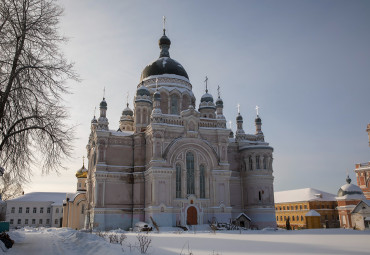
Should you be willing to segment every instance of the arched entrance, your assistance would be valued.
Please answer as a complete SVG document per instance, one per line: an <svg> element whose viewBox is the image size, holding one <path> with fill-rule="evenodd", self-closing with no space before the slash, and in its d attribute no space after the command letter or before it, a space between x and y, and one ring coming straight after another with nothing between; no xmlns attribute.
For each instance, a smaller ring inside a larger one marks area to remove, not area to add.
<svg viewBox="0 0 370 255"><path fill-rule="evenodd" d="M187 225L197 225L197 211L195 207L194 206L190 206L187 210Z"/></svg>

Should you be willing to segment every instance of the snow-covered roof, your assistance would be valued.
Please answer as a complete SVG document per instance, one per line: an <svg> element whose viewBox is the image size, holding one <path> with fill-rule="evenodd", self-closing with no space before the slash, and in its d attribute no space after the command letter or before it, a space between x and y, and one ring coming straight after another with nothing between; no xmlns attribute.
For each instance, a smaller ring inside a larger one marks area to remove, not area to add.
<svg viewBox="0 0 370 255"><path fill-rule="evenodd" d="M289 190L285 191L275 192L274 195L275 203L284 203L293 202L312 201L336 201L335 196L334 194L329 193L319 190L312 188L305 188L303 189Z"/></svg>
<svg viewBox="0 0 370 255"><path fill-rule="evenodd" d="M7 201L22 202L20 201L29 202L44 202L61 203L66 196L66 193L58 192L32 192L23 195L14 199L12 199Z"/></svg>
<svg viewBox="0 0 370 255"><path fill-rule="evenodd" d="M238 219L243 215L250 221L251 221L251 218L249 217L244 213L241 213L235 218Z"/></svg>
<svg viewBox="0 0 370 255"><path fill-rule="evenodd" d="M321 216L318 212L314 210L312 210L308 211L305 215L306 216Z"/></svg>

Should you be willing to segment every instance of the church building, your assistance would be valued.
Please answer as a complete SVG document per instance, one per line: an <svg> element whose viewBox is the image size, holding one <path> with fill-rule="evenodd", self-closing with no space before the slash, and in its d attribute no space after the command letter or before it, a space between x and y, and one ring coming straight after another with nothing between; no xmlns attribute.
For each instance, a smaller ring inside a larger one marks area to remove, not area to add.
<svg viewBox="0 0 370 255"><path fill-rule="evenodd" d="M223 113L224 103L219 93L216 99L206 90L198 105L187 72L181 64L170 57L170 40L163 29L163 36L159 39L160 57L143 69L136 93L133 110L128 105L122 112L118 127L111 130L106 115L108 104L104 97L100 104L100 116L91 120L91 131L87 147L88 171L86 182L86 196L87 202L85 228L93 229L132 228L137 221L151 222L151 218L160 226L179 226L205 224L216 221L228 223L243 213L251 220L250 224L252 228L276 227L274 201L273 178L273 148L266 142L261 128L262 122L257 112L255 120L255 134L246 134L243 129L243 118L239 111L236 118L237 128L235 135L226 125L226 119Z"/></svg>

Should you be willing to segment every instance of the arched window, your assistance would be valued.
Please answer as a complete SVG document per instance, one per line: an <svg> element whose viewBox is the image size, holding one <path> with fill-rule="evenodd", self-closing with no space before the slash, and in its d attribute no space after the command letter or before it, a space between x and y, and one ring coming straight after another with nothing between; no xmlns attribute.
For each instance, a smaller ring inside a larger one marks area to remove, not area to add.
<svg viewBox="0 0 370 255"><path fill-rule="evenodd" d="M200 165L200 198L205 198L205 169L204 165Z"/></svg>
<svg viewBox="0 0 370 255"><path fill-rule="evenodd" d="M267 158L266 155L263 159L263 169L267 169Z"/></svg>
<svg viewBox="0 0 370 255"><path fill-rule="evenodd" d="M262 194L260 190L259 193L259 201L262 201Z"/></svg>
<svg viewBox="0 0 370 255"><path fill-rule="evenodd" d="M251 155L249 158L249 170L252 171L253 169L253 161Z"/></svg>
<svg viewBox="0 0 370 255"><path fill-rule="evenodd" d="M178 163L176 166L176 198L181 198L181 167Z"/></svg>
<svg viewBox="0 0 370 255"><path fill-rule="evenodd" d="M160 104L161 110L163 114L167 114L168 112L168 97L166 93L162 92L160 93L161 97L161 101Z"/></svg>
<svg viewBox="0 0 370 255"><path fill-rule="evenodd" d="M256 169L260 169L260 156L256 156Z"/></svg>
<svg viewBox="0 0 370 255"><path fill-rule="evenodd" d="M183 97L182 102L182 110L187 110L189 107L190 102L190 98L189 96L185 94Z"/></svg>
<svg viewBox="0 0 370 255"><path fill-rule="evenodd" d="M85 206L86 205L82 204L81 209L81 214L84 214L85 210Z"/></svg>
<svg viewBox="0 0 370 255"><path fill-rule="evenodd" d="M187 177L187 194L193 194L195 193L194 184L194 154L190 152L189 151L186 155L186 159Z"/></svg>
<svg viewBox="0 0 370 255"><path fill-rule="evenodd" d="M178 109L179 108L178 105L178 96L174 94L175 95L171 95L171 99L170 114L179 114Z"/></svg>

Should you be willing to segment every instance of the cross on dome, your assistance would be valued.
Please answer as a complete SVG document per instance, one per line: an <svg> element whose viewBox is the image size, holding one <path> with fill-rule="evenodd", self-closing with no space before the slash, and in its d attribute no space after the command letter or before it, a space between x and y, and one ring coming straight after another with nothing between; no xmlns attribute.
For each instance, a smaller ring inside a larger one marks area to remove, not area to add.
<svg viewBox="0 0 370 255"><path fill-rule="evenodd" d="M238 114L240 114L240 104L239 103L237 104Z"/></svg>
<svg viewBox="0 0 370 255"><path fill-rule="evenodd" d="M206 75L205 82L204 80L206 87L206 93L208 93L208 78Z"/></svg>
<svg viewBox="0 0 370 255"><path fill-rule="evenodd" d="M217 89L218 93L218 98L220 98L220 88L219 84Z"/></svg>
<svg viewBox="0 0 370 255"><path fill-rule="evenodd" d="M165 29L166 22L166 18L167 17L163 16L163 31L165 35L166 27Z"/></svg>
<svg viewBox="0 0 370 255"><path fill-rule="evenodd" d="M256 110L257 116L259 116L259 108L261 108L257 105L255 108Z"/></svg>

